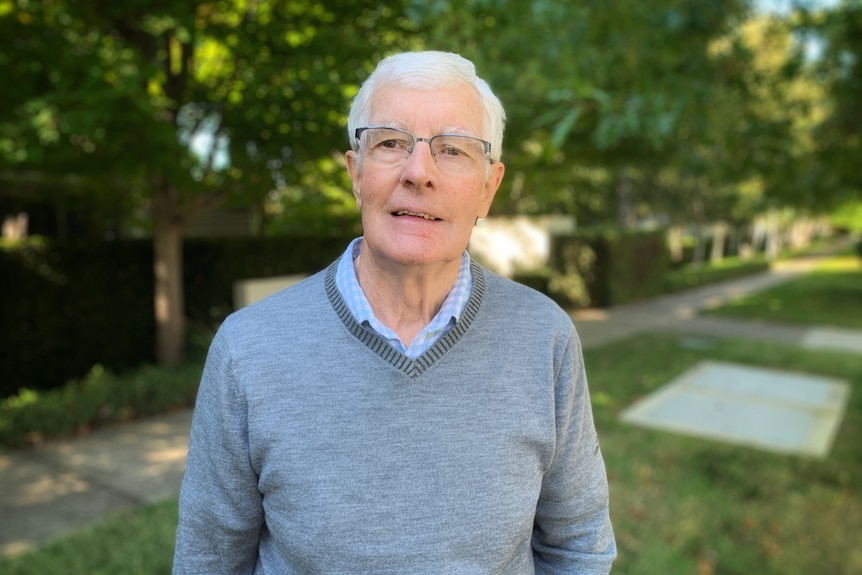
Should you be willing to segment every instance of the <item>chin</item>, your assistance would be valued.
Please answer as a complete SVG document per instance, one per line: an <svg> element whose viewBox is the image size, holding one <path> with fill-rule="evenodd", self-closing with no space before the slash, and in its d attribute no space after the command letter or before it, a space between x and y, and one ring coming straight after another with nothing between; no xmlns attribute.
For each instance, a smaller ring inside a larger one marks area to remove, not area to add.
<svg viewBox="0 0 862 575"><path fill-rule="evenodd" d="M424 249L398 249L390 251L387 255L389 260L401 265L414 267L419 266L427 266L444 265L448 263L459 263L463 251L459 251L456 256L452 250L441 251L428 249L426 246Z"/></svg>
<svg viewBox="0 0 862 575"><path fill-rule="evenodd" d="M401 229L401 233L375 234L365 233L365 245L384 260L406 266L419 266L426 265L430 266L443 265L454 262L458 263L466 246L460 247L458 242L453 242L451 237L441 237L440 233L430 234L415 234L405 233Z"/></svg>

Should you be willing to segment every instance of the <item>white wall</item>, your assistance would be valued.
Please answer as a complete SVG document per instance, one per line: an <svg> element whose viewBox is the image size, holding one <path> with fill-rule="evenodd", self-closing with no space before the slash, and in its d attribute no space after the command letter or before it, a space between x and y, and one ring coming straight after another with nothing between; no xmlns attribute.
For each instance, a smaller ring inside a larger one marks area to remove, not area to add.
<svg viewBox="0 0 862 575"><path fill-rule="evenodd" d="M478 261L490 269L506 277L511 277L514 273L534 270L547 265L551 247L551 239L553 235L569 233L575 229L574 217L562 215L547 215L545 216L499 216L480 220L474 228L469 247L471 255Z"/></svg>

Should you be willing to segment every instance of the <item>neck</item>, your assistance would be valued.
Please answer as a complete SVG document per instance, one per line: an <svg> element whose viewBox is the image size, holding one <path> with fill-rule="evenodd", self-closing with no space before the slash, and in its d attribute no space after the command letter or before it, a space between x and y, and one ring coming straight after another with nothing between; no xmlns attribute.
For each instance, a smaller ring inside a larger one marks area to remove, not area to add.
<svg viewBox="0 0 862 575"><path fill-rule="evenodd" d="M404 344L408 346L415 338L431 321L437 313L457 280L461 259L431 267L425 265L405 266L394 264L390 266L379 264L370 253L363 249L360 255L354 262L355 269L359 282L376 318L396 333Z"/></svg>

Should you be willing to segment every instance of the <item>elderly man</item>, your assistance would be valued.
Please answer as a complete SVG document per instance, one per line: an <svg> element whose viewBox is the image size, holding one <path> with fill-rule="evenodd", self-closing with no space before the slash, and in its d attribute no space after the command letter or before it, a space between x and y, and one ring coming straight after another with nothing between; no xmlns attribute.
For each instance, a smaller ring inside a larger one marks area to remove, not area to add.
<svg viewBox="0 0 862 575"><path fill-rule="evenodd" d="M365 231L332 266L307 280L228 317L211 345L194 414L187 471L182 486L174 573L277 574L319 573L454 574L608 573L616 551L609 515L607 478L593 422L579 339L568 316L545 296L494 274L472 261L466 250L475 220L486 216L505 170L500 158L504 118L502 106L470 62L452 53L424 52L399 54L382 61L354 99L348 127L352 148L345 156Z"/></svg>

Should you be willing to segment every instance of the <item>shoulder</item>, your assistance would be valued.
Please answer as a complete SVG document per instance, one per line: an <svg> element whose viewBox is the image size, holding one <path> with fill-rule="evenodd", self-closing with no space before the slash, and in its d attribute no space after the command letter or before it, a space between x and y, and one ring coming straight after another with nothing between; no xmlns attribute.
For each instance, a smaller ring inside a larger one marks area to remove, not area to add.
<svg viewBox="0 0 862 575"><path fill-rule="evenodd" d="M235 311L226 318L219 330L227 334L246 333L260 337L270 330L275 329L282 330L288 326L302 325L307 328L307 318L314 316L320 316L323 310L329 307L325 284L326 268L294 285L279 291L252 304Z"/></svg>
<svg viewBox="0 0 862 575"><path fill-rule="evenodd" d="M567 312L548 296L534 289L499 275L477 264L479 281L483 283L484 290L482 307L491 314L497 316L510 325L523 324L533 326L547 332L571 334L574 330L573 322Z"/></svg>

